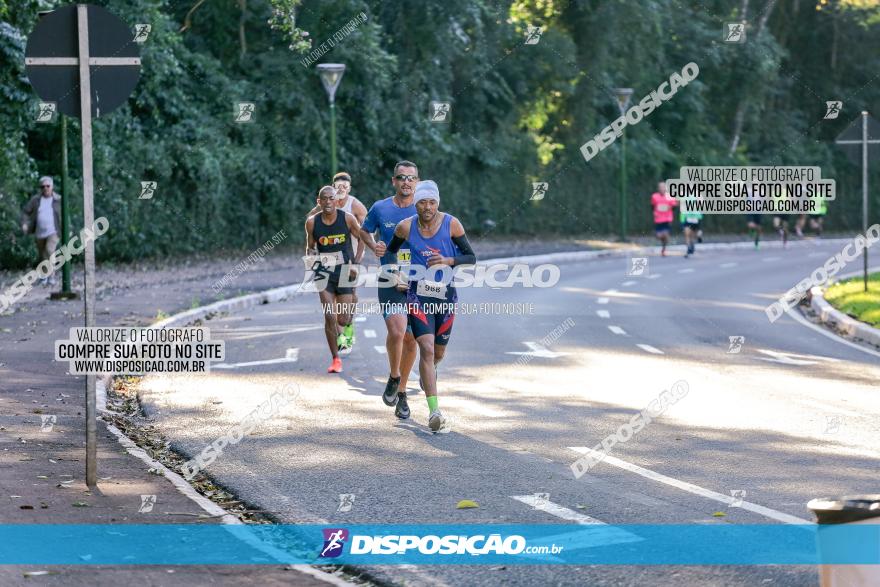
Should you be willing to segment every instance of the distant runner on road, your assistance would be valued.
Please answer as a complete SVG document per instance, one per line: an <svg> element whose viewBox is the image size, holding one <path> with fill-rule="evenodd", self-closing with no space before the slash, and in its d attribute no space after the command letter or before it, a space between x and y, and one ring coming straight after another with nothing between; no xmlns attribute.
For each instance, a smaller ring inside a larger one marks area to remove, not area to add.
<svg viewBox="0 0 880 587"><path fill-rule="evenodd" d="M438 406L436 375L436 367L444 357L455 317L454 306L457 301L457 292L451 281L453 266L475 264L476 258L460 221L451 215L439 211L440 194L436 183L426 179L417 185L414 198L417 214L399 223L387 251L394 253L406 242L410 248L412 263L425 269L424 278L410 279L407 296L408 321L419 348L419 362L420 380L429 408L429 427L434 432L449 433L449 426Z"/></svg>
<svg viewBox="0 0 880 587"><path fill-rule="evenodd" d="M670 228L674 216L673 207L678 205L678 201L668 195L665 182L660 181L657 187L658 191L651 195L651 203L653 210L654 224L655 234L662 244L661 255L666 257L666 250L669 240Z"/></svg>
<svg viewBox="0 0 880 587"><path fill-rule="evenodd" d="M333 179L333 186L336 190L335 204L337 208L355 216L359 224L363 225L367 212L366 207L355 197L350 195L351 185L351 176L346 172L338 172ZM365 249L363 241L352 234L351 238L352 242L351 248L354 253L353 261L354 265L360 265ZM352 348L356 339L354 329L354 323L352 319L344 328L344 333L346 337L346 347ZM356 287L352 285L352 301L354 307L358 301ZM316 206L306 215L311 216L321 211L320 206ZM357 271L353 270L351 276L354 282L357 278Z"/></svg>
<svg viewBox="0 0 880 587"><path fill-rule="evenodd" d="M695 242L701 232L701 220L704 215L700 212L694 212L690 211L686 212L683 209L680 213L680 220L683 230L687 247L686 258L695 253Z"/></svg>
<svg viewBox="0 0 880 587"><path fill-rule="evenodd" d="M392 279L381 273L378 279L378 296L387 330L386 345L390 373L382 398L386 405L396 407L395 412L400 419L409 418L409 409L406 398L406 386L409 374L415 361L417 350L415 341L407 323L406 308L406 291L397 287L399 275ZM392 183L396 191L395 195L376 202L371 206L360 232L361 240L379 258L382 266L396 269L410 264L410 252L407 247L394 252L387 251L387 245L391 242L395 228L400 221L415 214L412 198L419 179L417 164L404 160L395 165ZM378 231L381 242L374 242L373 233Z"/></svg>
<svg viewBox="0 0 880 587"><path fill-rule="evenodd" d="M319 284L319 298L324 311L325 333L332 358L328 373L342 373L342 363L339 357L340 347L346 348L347 338L344 333L344 328L351 320L352 288L339 285L341 271L350 269L349 265L352 261L351 234L360 232L360 226L354 216L338 209L335 204L336 189L331 186L323 186L318 193L318 204L322 212L311 216L306 220L306 256L314 258L315 281ZM319 282L326 280L325 285Z"/></svg>
<svg viewBox="0 0 880 587"><path fill-rule="evenodd" d="M762 232L762 214L754 213L747 215L747 226L750 234L750 238L754 237L754 243L755 249L759 249L759 243ZM757 201L759 198L755 195L752 187L748 184L747 188L748 198L753 201Z"/></svg>

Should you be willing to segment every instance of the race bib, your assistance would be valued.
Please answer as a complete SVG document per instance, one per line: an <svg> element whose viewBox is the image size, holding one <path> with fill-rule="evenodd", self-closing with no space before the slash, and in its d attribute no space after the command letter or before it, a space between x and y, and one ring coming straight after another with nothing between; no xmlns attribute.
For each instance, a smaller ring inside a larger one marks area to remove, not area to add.
<svg viewBox="0 0 880 587"><path fill-rule="evenodd" d="M440 299L446 299L447 287L444 283L427 280L422 280L417 283L417 295L424 297L428 297Z"/></svg>
<svg viewBox="0 0 880 587"><path fill-rule="evenodd" d="M341 250L336 252L326 253L320 253L316 256L321 265L328 270L334 268L338 265L340 265L345 261Z"/></svg>
<svg viewBox="0 0 880 587"><path fill-rule="evenodd" d="M411 260L411 253L409 249L400 249L397 253L397 263L400 265L406 265L410 264Z"/></svg>

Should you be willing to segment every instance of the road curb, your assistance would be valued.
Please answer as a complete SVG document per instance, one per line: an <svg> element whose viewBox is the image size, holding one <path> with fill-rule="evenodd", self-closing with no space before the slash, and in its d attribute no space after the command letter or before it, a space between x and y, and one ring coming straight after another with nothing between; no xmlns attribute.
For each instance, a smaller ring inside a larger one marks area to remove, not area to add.
<svg viewBox="0 0 880 587"><path fill-rule="evenodd" d="M860 339L880 347L880 330L853 318L836 309L825 299L822 287L816 286L811 289L810 307L816 314L820 322L831 330L851 337Z"/></svg>

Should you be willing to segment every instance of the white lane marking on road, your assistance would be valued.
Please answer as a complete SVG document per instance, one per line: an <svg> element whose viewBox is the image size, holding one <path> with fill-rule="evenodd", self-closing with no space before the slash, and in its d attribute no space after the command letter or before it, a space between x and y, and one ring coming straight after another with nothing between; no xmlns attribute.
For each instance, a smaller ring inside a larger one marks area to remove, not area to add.
<svg viewBox="0 0 880 587"><path fill-rule="evenodd" d="M606 524L602 521L584 514L579 513L549 501L533 495L521 495L519 496L509 496L513 499L523 503L538 510L545 512L562 519L584 525L597 524Z"/></svg>
<svg viewBox="0 0 880 587"><path fill-rule="evenodd" d="M644 344L636 344L636 346L645 351L649 353L656 354L664 354L662 351L650 345Z"/></svg>
<svg viewBox="0 0 880 587"><path fill-rule="evenodd" d="M367 317L365 316L355 316L354 319L355 322L363 322L367 320Z"/></svg>
<svg viewBox="0 0 880 587"><path fill-rule="evenodd" d="M800 366L816 364L820 361L841 362L837 359L815 355L808 355L764 349L756 349L761 353L767 355L772 358L758 357L759 360L790 365L796 365Z"/></svg>
<svg viewBox="0 0 880 587"><path fill-rule="evenodd" d="M246 367L262 365L267 365L285 363L293 363L298 361L298 348L287 349L285 358L280 358L268 360L237 363L230 364L224 363L215 364L210 367L213 369L233 369L241 367Z"/></svg>
<svg viewBox="0 0 880 587"><path fill-rule="evenodd" d="M609 528L605 530L591 532L584 530L577 530L540 538L540 544L555 544L563 547L567 551L603 546L614 544L638 542L644 540L633 533L617 528ZM511 496L511 498L539 510L564 520L571 521L582 526L607 526L605 522L584 514L579 513L534 495L523 495L519 496Z"/></svg>
<svg viewBox="0 0 880 587"><path fill-rule="evenodd" d="M369 329L365 329L364 332L364 336L367 338L376 338L377 335L375 330Z"/></svg>
<svg viewBox="0 0 880 587"><path fill-rule="evenodd" d="M387 349L383 346L378 345L374 345L374 347L373 347L378 353L383 354L387 354Z"/></svg>
<svg viewBox="0 0 880 587"><path fill-rule="evenodd" d="M736 262L731 262L727 263L724 263L718 266L721 268L731 268L736 266L739 264Z"/></svg>
<svg viewBox="0 0 880 587"><path fill-rule="evenodd" d="M621 285L625 287L628 287L636 284L637 282L633 280L630 280L623 282Z"/></svg>
<svg viewBox="0 0 880 587"><path fill-rule="evenodd" d="M626 336L627 334L624 329L618 326L612 325L611 325L607 327L611 332L619 335L623 335Z"/></svg>
<svg viewBox="0 0 880 587"><path fill-rule="evenodd" d="M582 454L592 455L603 462L634 473L649 479L710 499L729 505L737 503L741 509L747 510L784 523L793 524L809 524L813 526L813 522L746 501L740 502L739 498L718 493L687 482L675 479L597 451L587 447L567 447L572 451Z"/></svg>
<svg viewBox="0 0 880 587"><path fill-rule="evenodd" d="M880 358L880 352L862 346L845 339L829 331L822 327L812 323L802 316L798 310L788 311L787 315L794 319L803 325L808 327L828 338L845 345L854 348L871 355Z"/></svg>
<svg viewBox="0 0 880 587"><path fill-rule="evenodd" d="M653 273L649 275L648 274L648 279L655 279L660 278L662 274L659 274Z"/></svg>
<svg viewBox="0 0 880 587"><path fill-rule="evenodd" d="M606 319L610 318L610 312L606 310L597 310L596 313L600 318Z"/></svg>
<svg viewBox="0 0 880 587"><path fill-rule="evenodd" d="M600 297L597 299L597 303L600 304L608 304L609 302L609 298L607 297Z"/></svg>
<svg viewBox="0 0 880 587"><path fill-rule="evenodd" d="M531 349L526 352L506 352L506 354L523 355L546 358L555 358L569 354L569 353L562 352L562 353L551 351L539 343L531 341L525 341L522 343Z"/></svg>
<svg viewBox="0 0 880 587"><path fill-rule="evenodd" d="M686 268L678 270L678 273L690 273L696 271L692 268Z"/></svg>

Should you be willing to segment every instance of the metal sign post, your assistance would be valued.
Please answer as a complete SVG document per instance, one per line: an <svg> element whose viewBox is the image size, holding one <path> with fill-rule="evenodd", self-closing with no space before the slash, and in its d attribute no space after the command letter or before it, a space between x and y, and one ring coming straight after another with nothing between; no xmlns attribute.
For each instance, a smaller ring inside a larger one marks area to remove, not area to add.
<svg viewBox="0 0 880 587"><path fill-rule="evenodd" d="M108 112L125 102L139 79L140 71L139 49L131 29L122 21L104 8L85 4L63 6L42 18L28 40L25 62L30 83L43 100L57 102L59 113L81 117L82 166L84 226L90 230L94 227L94 195L92 118ZM85 398L86 432L86 484L93 488L97 482L96 374L86 376ZM95 252L93 239L85 240L84 260L85 264L85 327L95 327ZM95 25L90 35L90 19ZM70 193L69 186L65 185L65 190Z"/></svg>
<svg viewBox="0 0 880 587"><path fill-rule="evenodd" d="M869 145L880 145L880 133L877 129L879 123L870 116L867 111L862 111L860 125L858 120L853 122L848 128L839 135L835 143L839 145L859 145L861 149L862 179L862 193L863 233L867 233L868 225L868 179ZM867 246L863 251L863 273L864 291L868 292L868 251Z"/></svg>
<svg viewBox="0 0 880 587"><path fill-rule="evenodd" d="M94 224L94 193L91 104L91 80L89 64L88 6L80 4L77 8L77 17L81 119L82 172L84 207L84 225L91 228ZM97 482L96 443L96 376L90 373L86 378L86 481L88 486L93 487ZM94 281L95 263L94 240L86 240L84 257L85 265L84 287L85 291L85 327L95 327L95 285Z"/></svg>

